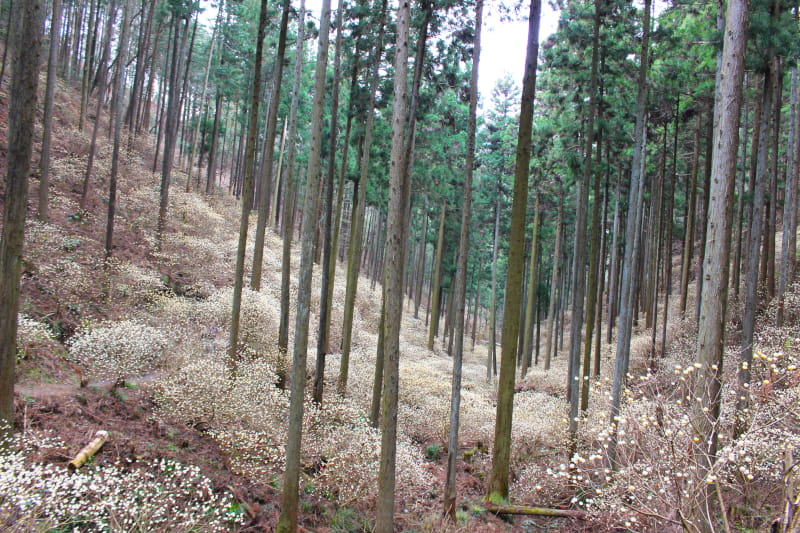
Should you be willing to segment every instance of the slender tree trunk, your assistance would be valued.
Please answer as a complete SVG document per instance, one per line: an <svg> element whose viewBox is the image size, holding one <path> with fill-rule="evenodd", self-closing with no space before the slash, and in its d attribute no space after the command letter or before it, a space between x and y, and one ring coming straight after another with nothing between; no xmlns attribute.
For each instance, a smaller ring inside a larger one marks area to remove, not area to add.
<svg viewBox="0 0 800 533"><path fill-rule="evenodd" d="M602 220L601 232L600 255L598 266L599 270L598 275L599 280L596 297L597 304L596 309L596 330L594 354L594 370L593 374L596 378L601 372L601 348L602 336L603 297L605 288L606 272L606 260L608 243L607 232L607 212L609 197L609 172L606 170L606 178L603 199L601 222ZM610 163L610 141L606 145L606 163ZM613 277L613 271L609 274Z"/></svg>
<svg viewBox="0 0 800 533"><path fill-rule="evenodd" d="M704 184L703 188L704 194L703 202L704 206L701 221L701 236L699 258L699 272L697 278L697 282L696 317L699 325L699 318L702 304L701 297L703 293L702 288L705 277L704 271L705 257L705 250L707 242L708 219L710 196L710 182L712 159L713 125L713 110L709 110L710 114L706 139L705 170Z"/></svg>
<svg viewBox="0 0 800 533"><path fill-rule="evenodd" d="M677 161L678 139L679 113L679 102L676 102L674 124L672 159L672 175L668 185L669 189L665 184L666 203L664 223L664 243L665 249L664 254L666 265L664 294L664 314L661 339L661 356L664 357L666 350L666 345L669 310L669 300L672 289L672 252L673 214L674 193L677 183Z"/></svg>
<svg viewBox="0 0 800 533"><path fill-rule="evenodd" d="M431 310L431 316L428 339L428 349L433 350L435 337L438 336L439 322L439 313L441 297L441 273L444 238L444 230L447 207L446 201L443 201L441 210L436 248L434 262L434 270L432 282L432 290L433 292L430 306Z"/></svg>
<svg viewBox="0 0 800 533"><path fill-rule="evenodd" d="M561 285L558 300L558 309L557 342L557 346L554 350L553 356L556 357L559 350L564 350L564 334L567 304L570 292L571 261L569 261L567 255L562 250L561 265ZM565 237L562 234L562 239Z"/></svg>
<svg viewBox="0 0 800 533"><path fill-rule="evenodd" d="M334 57L334 75L331 104L331 127L329 135L329 147L328 166L326 175L323 256L321 267L321 281L319 327L318 331L313 399L318 404L322 402L324 382L325 359L330 350L329 342L330 332L331 313L335 268L336 261L332 257L333 194L338 130L338 117L339 95L341 76L341 53L343 33L342 28L344 5L344 0L338 0L336 20L336 35ZM330 270L333 263L334 271Z"/></svg>
<svg viewBox="0 0 800 533"><path fill-rule="evenodd" d="M544 366L544 370L549 371L551 364L551 355L557 348L556 329L557 301L556 295L558 286L560 282L559 271L563 233L563 209L564 191L562 185L559 190L559 203L556 226L556 237L551 276L549 305L548 320L548 334Z"/></svg>
<svg viewBox="0 0 800 533"><path fill-rule="evenodd" d="M497 375L496 360L496 346L497 342L496 338L497 306L497 262L499 250L499 230L500 214L501 196L498 190L495 206L494 237L493 241L492 270L489 325L490 329L490 341L487 358L487 382L491 381L493 375Z"/></svg>
<svg viewBox="0 0 800 533"><path fill-rule="evenodd" d="M653 302L657 302L658 282L658 267L660 263L661 228L663 207L663 194L666 169L668 130L668 122L663 125L662 144L656 178L651 185L651 193L645 252L645 264L642 272L644 281L643 300L646 315L645 328L655 330L654 324L656 320L657 306Z"/></svg>
<svg viewBox="0 0 800 533"><path fill-rule="evenodd" d="M571 440L576 439L579 406L581 358L581 340L586 289L586 244L587 232L586 223L589 193L593 173L592 155L595 134L594 130L595 116L597 112L599 51L599 35L601 23L601 0L595 0L595 6L590 83L588 91L589 107L587 119L583 178L580 184L576 208L575 237L573 255L570 346L567 396L570 403L569 429ZM599 217L599 207L596 196L593 214L593 228L597 228ZM584 359L584 373L588 381L590 354L586 353ZM587 322L593 318L593 302L590 297L590 306L587 311ZM589 286L594 287L594 273L590 263ZM587 337L590 340L591 325L587 323ZM596 262L596 237L592 246ZM596 177L595 190L599 192L599 177ZM592 344L588 341L585 348L590 349ZM586 402L588 407L588 388Z"/></svg>
<svg viewBox="0 0 800 533"><path fill-rule="evenodd" d="M380 67L384 38L386 13L388 6L387 0L383 0L379 24L379 33L371 70L370 93L360 164L360 173L353 192L354 199L351 214L352 219L348 261L342 334L341 357L337 391L341 396L346 393L349 370L349 358L352 342L353 317L362 253L366 203L366 193L375 116L375 107L378 84L380 80ZM372 402L375 407L371 412L371 421L373 426L377 426L378 415L377 410L378 402ZM376 377L382 380L382 368L380 374L376 369ZM381 385L379 384L372 388L380 390Z"/></svg>
<svg viewBox="0 0 800 533"><path fill-rule="evenodd" d="M42 24L44 9L40 0L28 0L23 2L17 1L12 7L11 21L14 28L12 48L12 66L8 113L8 138L7 171L2 231L0 239L0 333L0 427L0 433L9 438L13 431L14 415L14 380L17 349L17 316L19 308L19 283L21 271L29 175L37 99L37 88L39 77L39 65L42 42Z"/></svg>
<svg viewBox="0 0 800 533"><path fill-rule="evenodd" d="M528 176L529 170L538 50L541 0L531 0L530 7L525 69L523 84L516 155L511 230L509 241L508 270L502 339L500 374L499 379L492 467L488 488L488 499L496 503L508 499L508 493L515 369L514 361L519 327L519 318L515 312L519 307L521 295L525 216L528 192Z"/></svg>
<svg viewBox="0 0 800 533"><path fill-rule="evenodd" d="M116 13L116 0L112 0L110 5L105 29L106 35L104 39L102 58L99 73L99 77L96 113L91 139L86 172L85 172L80 203L80 210L85 212L87 203L94 162L96 151L96 145L107 82L106 67L110 52L111 34Z"/></svg>
<svg viewBox="0 0 800 533"><path fill-rule="evenodd" d="M104 252L106 261L111 257L113 249L114 220L116 207L117 185L119 170L119 166L122 122L124 69L127 62L128 38L130 22L130 0L123 0L123 11L117 56L117 75L115 81L115 91L117 95L112 113L115 117L110 179Z"/></svg>
<svg viewBox="0 0 800 533"><path fill-rule="evenodd" d="M95 11L99 12L98 2L95 0L90 0L90 10L88 22L84 60L83 74L81 88L81 93L79 117L79 131L83 131L86 113L86 109L88 105L89 85L89 79L91 68L91 58L94 52L94 37L97 25ZM3 66L5 66L5 51L4 53ZM2 82L2 72L0 72L0 82ZM6 49L9 47L6 41Z"/></svg>
<svg viewBox="0 0 800 533"><path fill-rule="evenodd" d="M533 345L532 343L533 329L533 323L535 315L536 297L536 280L538 256L538 235L540 215L539 202L539 196L537 195L535 201L534 212L533 231L531 247L529 275L523 341L523 362L521 372L521 377L524 377L531 365Z"/></svg>
<svg viewBox="0 0 800 533"><path fill-rule="evenodd" d="M294 533L297 529L300 463L303 411L305 391L311 287L313 267L313 252L315 225L310 222L316 219L315 209L320 187L322 133L325 90L325 77L328 60L330 15L330 0L323 0L320 21L318 53L315 71L315 79L310 136L310 149L303 210L304 225L303 229L297 295L297 308L291 382L291 393L288 438L286 448L286 465L284 477L281 513L277 528L278 533Z"/></svg>
<svg viewBox="0 0 800 533"><path fill-rule="evenodd" d="M607 310L607 332L606 343L611 345L613 338L613 331L616 315L616 309L618 301L618 287L619 253L620 245L619 241L620 225L621 184L622 178L621 172L615 186L615 196L614 212L611 245L611 258Z"/></svg>
<svg viewBox="0 0 800 533"><path fill-rule="evenodd" d="M697 180L699 168L699 151L701 119L701 115L698 114L694 137L694 147L692 161L691 181L689 187L689 202L687 218L685 225L682 268L681 273L680 306L681 316L685 318L688 294L688 287L693 255L695 223Z"/></svg>
<svg viewBox="0 0 800 533"><path fill-rule="evenodd" d="M212 132L211 145L209 151L208 170L206 179L205 194L209 195L214 193L217 170L217 147L220 127L222 95L218 88L216 97L214 122Z"/></svg>
<svg viewBox="0 0 800 533"><path fill-rule="evenodd" d="M73 6L68 5L63 14L66 24L63 37L60 43L58 42L61 32L51 32L51 37L56 43L56 60L59 65L60 74L65 78L69 78L71 74L70 70L71 66L70 47L72 43L73 35L81 29L72 27L78 23L77 18L80 10L79 6L75 6L75 15L73 18ZM51 21L55 10L51 11Z"/></svg>
<svg viewBox="0 0 800 533"><path fill-rule="evenodd" d="M145 73L149 48L149 40L155 2L155 0L149 0L150 8L147 9L148 0L142 0L140 16L144 22L140 21L138 43L136 57L136 66L133 83L131 89L131 95L125 117L131 137L133 137L135 130L136 120L139 115L139 110L142 104L142 97ZM222 10L220 5L219 11L221 14ZM212 37L212 49L213 47L213 35Z"/></svg>
<svg viewBox="0 0 800 533"><path fill-rule="evenodd" d="M717 80L713 162L710 196L714 199L710 204L705 274L707 278L704 284L698 333L696 362L700 365L695 384L692 428L696 436L695 461L698 467L696 480L705 486L706 475L716 453L717 437L716 423L719 415L721 400L720 392L721 384L728 282L728 263L730 248L730 225L738 144L748 9L747 0L729 0L727 9L720 70ZM712 524L696 524L701 531L710 529Z"/></svg>
<svg viewBox="0 0 800 533"><path fill-rule="evenodd" d="M156 142L152 171L153 173L157 172L162 140L164 134L164 130L167 87L169 83L167 79L170 68L170 61L173 60L173 54L170 54L169 45L176 37L176 25L174 20L170 20L167 41L164 52L164 64L162 69L158 92L158 106L154 123Z"/></svg>
<svg viewBox="0 0 800 533"><path fill-rule="evenodd" d="M402 299L404 254L403 225L409 191L404 185L407 151L405 130L408 121L407 82L405 74L408 64L410 0L401 0L398 9L395 61L394 100L392 119L392 140L390 176L389 212L387 222L386 269L384 275L383 300L385 304L384 323L384 355L385 363L383 376L384 392L381 413L381 447L375 529L375 533L393 533L393 524L395 481L397 414L399 379L399 336L402 311Z"/></svg>
<svg viewBox="0 0 800 533"><path fill-rule="evenodd" d="M46 89L44 107L43 132L40 166L40 176L37 218L45 223L49 217L48 199L50 164L50 157L52 134L52 123L54 103L54 95L58 57L57 37L60 33L61 15L61 0L53 0L52 6L50 39Z"/></svg>
<svg viewBox="0 0 800 533"><path fill-rule="evenodd" d="M774 62L775 68L773 105L772 152L769 189L767 203L764 251L766 259L763 266L768 299L775 298L776 290L775 247L777 222L778 182L778 173L780 130L782 99L782 88L783 70L781 57L777 56ZM781 5L777 1L776 6Z"/></svg>
<svg viewBox="0 0 800 533"><path fill-rule="evenodd" d="M161 173L160 198L156 237L157 241L156 248L160 249L166 228L166 219L169 202L169 190L173 165L175 149L177 142L180 109L181 105L180 100L181 95L179 79L182 65L182 58L189 26L188 19L176 19L173 46L173 61L171 62L170 85L167 105L164 141L164 150ZM183 35L178 37L181 20L183 24Z"/></svg>
<svg viewBox="0 0 800 533"><path fill-rule="evenodd" d="M647 328L651 328L651 343L648 362L650 370L655 372L655 365L658 325L658 293L660 289L659 272L663 254L664 201L666 174L666 161L668 153L668 123L665 123L663 130L660 167L657 180L654 184L655 191L653 191L651 214L651 225L648 235L653 243L653 248L651 253L653 257L646 269L650 270L650 285L646 291L649 298L646 311L647 321Z"/></svg>
<svg viewBox="0 0 800 533"><path fill-rule="evenodd" d="M274 234L280 234L280 221L282 206L282 199L281 194L284 184L282 179L283 165L283 160L286 149L286 138L288 126L288 118L284 118L282 132L280 140L278 161L275 175L276 179L273 191L272 205L274 210L274 218L272 222Z"/></svg>
<svg viewBox="0 0 800 533"><path fill-rule="evenodd" d="M473 319L471 339L471 349L474 353L478 325L480 318L481 311L480 302L480 288L481 274L483 270L483 265L482 260L479 260L479 265L476 272L475 291L473 306Z"/></svg>
<svg viewBox="0 0 800 533"><path fill-rule="evenodd" d="M274 79L268 112L265 145L263 156L260 195L258 202L258 212L250 287L255 291L259 291L261 287L264 241L266 229L269 218L269 203L272 179L275 138L277 133L277 118L281 96L281 86L285 53L289 14L291 9L291 0L285 0L281 17L279 38L275 64Z"/></svg>
<svg viewBox="0 0 800 533"><path fill-rule="evenodd" d="M420 248L418 256L418 266L417 270L418 274L416 280L414 303L414 318L419 318L419 308L421 304L424 282L427 251L428 215L427 204L427 198L424 198L422 212L423 217L420 241Z"/></svg>
<svg viewBox="0 0 800 533"><path fill-rule="evenodd" d="M798 170L800 170L800 155L798 133L799 132L797 103L798 97L797 74L797 67L793 66L791 72L791 88L790 92L791 108L791 113L789 133L789 144L787 156L788 164L783 212L783 221L780 271L777 295L778 299L777 326L782 326L784 321L784 298L790 277L791 266L795 258L795 251L791 244L790 236L796 232L796 215Z"/></svg>
<svg viewBox="0 0 800 533"><path fill-rule="evenodd" d="M584 411L588 409L590 382L592 343L597 312L596 307L601 307L597 298L596 289L598 282L598 277L603 274L598 272L601 252L600 248L601 240L600 232L601 198L600 190L601 172L595 172L593 193L594 199L592 214L592 224L588 279L587 283L588 291L586 295L586 325L584 335L584 346L582 380L575 389L576 395L578 390L581 390L580 410ZM597 144L597 159L601 160L601 149L602 143L600 139ZM592 163L590 158L587 164ZM588 180L585 185L588 189ZM599 19L599 6L597 15Z"/></svg>
<svg viewBox="0 0 800 533"><path fill-rule="evenodd" d="M458 440L464 334L464 316L467 270L467 258L469 251L472 185L474 166L479 63L480 59L483 0L477 0L475 10L475 38L473 42L472 75L470 85L470 95L466 153L465 174L456 281L454 285L455 329L454 333L453 368L447 469L444 496L444 512L455 524L456 518L456 459L458 455Z"/></svg>
<svg viewBox="0 0 800 533"><path fill-rule="evenodd" d="M294 203L296 199L296 186L294 177L295 161L295 155L297 144L296 130L304 52L305 24L305 0L301 0L298 18L297 42L295 51L292 92L288 124L288 135L289 142L286 165L283 178L286 189L286 197L284 202L281 289L280 304L280 320L279 325L278 348L283 355L288 354L289 306L291 263L291 244L294 234Z"/></svg>
<svg viewBox="0 0 800 533"><path fill-rule="evenodd" d="M758 304L758 280L762 230L764 219L766 177L769 146L770 120L769 113L762 112L759 128L759 136L764 142L760 142L757 155L755 187L749 236L745 288L746 292L742 327L741 350L741 364L738 373L738 388L737 414L738 418L735 430L738 436L746 427L746 410L749 405L750 364L752 364L755 321ZM770 69L764 76L764 83L762 95L762 110L771 109L776 71ZM775 66L772 60L769 66Z"/></svg>
<svg viewBox="0 0 800 533"><path fill-rule="evenodd" d="M617 339L616 357L612 385L611 419L619 415L622 387L629 367L631 333L632 329L635 280L635 264L639 246L639 226L642 218L643 170L645 155L648 90L647 85L651 0L645 0L643 14L643 31L638 78L638 89L634 138L634 147L631 171L625 241L625 249L622 268L620 311ZM616 431L615 431L608 449L609 463L616 468Z"/></svg>
<svg viewBox="0 0 800 533"><path fill-rule="evenodd" d="M295 152L297 143L296 134L297 113L299 100L300 83L302 70L305 15L305 0L301 0L298 23L298 33L294 67L292 93L288 123L288 129L289 145L287 157L287 164L284 170L283 181L286 188L283 211L282 275L281 280L280 315L278 346L280 352L284 355L288 353L289 297L290 289L291 257L291 244L294 234L294 204L296 200L296 186L294 178L294 168ZM281 381L285 381L285 376Z"/></svg>
<svg viewBox="0 0 800 533"><path fill-rule="evenodd" d="M266 27L267 0L261 0L255 59L250 111L246 143L245 165L239 231L234 279L234 286L232 298L232 311L227 363L231 377L235 377L237 369L239 328L242 292L244 281L244 268L249 222L249 215L251 210L254 185L256 136L258 117L259 101L261 90L261 70L263 58L263 43Z"/></svg>
<svg viewBox="0 0 800 533"><path fill-rule="evenodd" d="M347 181L347 173L354 107L358 79L360 51L357 46L356 56L353 60L353 68L351 76L350 94L345 130L339 177L339 186L337 190L337 197L335 213L336 217L333 226L333 234L331 247L333 260L330 265L331 273L331 279L335 279L336 261L344 261L344 249L340 244L340 236L342 229L342 224L344 197ZM329 293L333 295L333 286L332 283L329 287ZM331 295L328 301L332 301Z"/></svg>
<svg viewBox="0 0 800 533"><path fill-rule="evenodd" d="M742 259L742 251L745 231L744 224L746 204L745 201L745 191L747 184L747 163L748 157L747 150L748 120L749 116L747 99L743 99L743 118L742 135L740 140L741 146L741 177L739 181L738 203L736 213L736 222L737 226L736 235L736 246L733 264L733 272L732 276L733 292L735 299L739 300ZM745 72L745 91L749 85L748 76Z"/></svg>
<svg viewBox="0 0 800 533"><path fill-rule="evenodd" d="M206 100L208 85L217 33L221 20L221 16L223 12L221 3L218 7L218 14L212 32L209 48L209 53L206 66L199 107L202 110L206 105ZM198 141L201 146L201 161L202 159L202 141L200 140L201 134L201 121L198 116L192 137L191 147L189 153L189 161L186 185L186 192L190 192L193 173L194 171L194 162ZM202 166L198 163L198 174Z"/></svg>
<svg viewBox="0 0 800 533"><path fill-rule="evenodd" d="M150 67L150 73L148 77L148 84L144 99L137 117L137 122L135 130L137 136L144 129L150 129L151 112L153 107L152 102L153 87L156 76L154 65L157 60L157 52L154 50L149 54L147 62ZM159 23L156 28L155 35L153 39L153 43L158 43L161 33L163 29L163 25Z"/></svg>

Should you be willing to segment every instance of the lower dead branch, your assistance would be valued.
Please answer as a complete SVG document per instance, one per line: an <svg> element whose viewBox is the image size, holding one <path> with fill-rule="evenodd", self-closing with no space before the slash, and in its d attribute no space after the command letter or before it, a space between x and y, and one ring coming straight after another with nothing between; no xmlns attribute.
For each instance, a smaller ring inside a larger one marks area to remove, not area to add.
<svg viewBox="0 0 800 533"><path fill-rule="evenodd" d="M585 511L550 508L518 505L497 505L491 504L486 507L486 511L496 514L505 514L522 515L541 516L558 517L580 519L587 519L587 514Z"/></svg>

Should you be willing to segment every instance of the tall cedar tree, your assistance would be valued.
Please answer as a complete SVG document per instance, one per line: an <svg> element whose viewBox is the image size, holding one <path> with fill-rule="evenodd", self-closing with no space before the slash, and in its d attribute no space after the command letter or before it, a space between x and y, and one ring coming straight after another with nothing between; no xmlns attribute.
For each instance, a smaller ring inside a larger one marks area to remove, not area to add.
<svg viewBox="0 0 800 533"><path fill-rule="evenodd" d="M297 143L296 135L297 113L299 102L300 86L303 62L305 31L305 0L301 0L298 17L297 43L295 49L295 56L292 91L288 124L288 135L289 141L288 152L286 156L287 163L284 169L283 181L285 185L285 191L283 223L282 262L279 330L278 341L278 348L281 354L286 354L288 350L289 310L290 277L291 271L291 244L294 232L294 208L295 188L294 177L295 155Z"/></svg>
<svg viewBox="0 0 800 533"><path fill-rule="evenodd" d="M221 23L221 19L223 12L222 1L217 8L218 12L214 25L208 47L208 55L203 83L200 95L199 110L206 108L206 102L208 86L217 35ZM194 160L197 148L198 142L200 142L202 121L199 116L195 121L195 127L192 136L191 146L189 152L186 187L186 192L190 192L192 178L194 167ZM199 191L200 176L199 178L200 168L198 169L198 189ZM202 154L200 158L202 162ZM201 162L198 166L201 167Z"/></svg>
<svg viewBox="0 0 800 533"><path fill-rule="evenodd" d="M344 0L338 0L336 20L336 34L334 58L334 76L331 101L331 125L329 135L329 150L328 165L325 182L325 209L323 233L323 253L321 269L319 320L315 368L314 390L313 395L314 401L318 404L322 402L324 383L324 376L326 355L330 352L329 342L331 321L330 319L336 261L331 258L332 252L333 226L333 201L334 175L338 130L338 117L339 95L341 76L341 54L343 35L342 23L345 6ZM330 270L333 263L334 270ZM356 57L353 62L358 62Z"/></svg>
<svg viewBox="0 0 800 533"><path fill-rule="evenodd" d="M404 229L400 240L404 244L401 255L397 259L400 265L405 265L407 243L410 237L410 210L411 188L410 170L413 166L415 139L416 110L418 103L428 35L435 5L431 1L423 0L420 5L424 12L422 22L418 34L414 68L411 91L406 112L407 122L403 144L405 148L405 155L402 159L402 196L404 203L401 212L403 217L399 224ZM381 323L379 327L379 335L376 353L376 361L373 385L373 394L370 412L370 421L375 428L380 417L382 392L385 385L384 372L384 367L387 357L384 349L385 321L388 316L386 310L387 301L384 296L381 313ZM404 271L403 267L399 267L401 272L401 278L400 283L402 288ZM383 246L384 255L386 258L386 246ZM402 294L399 302L402 304ZM386 239L388 243L388 232Z"/></svg>
<svg viewBox="0 0 800 533"><path fill-rule="evenodd" d="M3 222L0 244L0 320L0 425L0 434L9 435L13 429L14 411L14 379L17 350L16 340L19 303L19 284L21 271L30 164L32 150L35 115L37 107L37 91L42 35L43 7L40 0L16 1L13 6L12 19L13 34L11 80L8 113L8 134L7 177L4 201Z"/></svg>
<svg viewBox="0 0 800 533"><path fill-rule="evenodd" d="M588 91L589 99L585 153L583 164L583 178L580 185L579 202L576 208L576 224L573 269L573 289L571 335L568 380L568 396L570 400L569 433L573 446L577 435L577 429L579 402L581 356L581 336L586 288L585 259L587 230L586 225L589 193L593 172L594 127L597 108L598 90L599 37L601 22L601 0L595 0L595 8L593 24L592 50L590 83ZM589 294L586 322L586 342L584 348L584 374L588 386L589 362L594 312L594 298ZM590 292L594 290L596 282L595 268L596 260L597 226L599 222L599 199L596 195L593 222L593 235L592 252L593 256L590 260L589 282ZM586 404L588 404L588 388L584 387L586 394ZM599 160L600 142L597 148ZM599 184L599 174L595 179ZM586 410L587 405L581 407Z"/></svg>
<svg viewBox="0 0 800 533"><path fill-rule="evenodd" d="M189 12L181 13L177 8L173 7L172 15L173 25L173 44L166 112L166 121L164 129L164 149L161 173L160 198L156 236L157 240L157 248L160 249L166 227L166 219L169 202L169 192L179 125L181 102L181 91L180 74L182 70L184 46L189 26ZM183 25L183 32L177 31ZM261 86L257 80L255 84ZM254 102L256 109L258 102Z"/></svg>
<svg viewBox="0 0 800 533"><path fill-rule="evenodd" d="M248 129L246 142L245 167L239 231L239 236L234 276L234 289L232 297L232 311L228 352L228 367L233 376L236 371L236 366L242 291L244 280L244 268L249 222L249 215L252 203L254 184L255 162L255 152L261 82L260 74L263 60L263 43L265 35L266 23L267 0L262 0L261 4L258 28L255 60Z"/></svg>
<svg viewBox="0 0 800 533"><path fill-rule="evenodd" d="M625 240L625 247L620 285L620 307L615 364L612 385L611 420L618 416L620 408L622 389L629 365L631 336L634 313L634 302L636 278L636 266L640 236L638 229L642 219L643 168L646 120L648 94L647 81L649 48L651 0L645 0L643 14L643 36L641 45L636 113L634 131L634 146L631 170ZM611 466L616 466L616 430L608 449L608 459Z"/></svg>
<svg viewBox="0 0 800 533"><path fill-rule="evenodd" d="M720 75L717 79L717 101L715 107L715 120L709 212L709 228L704 260L706 280L703 287L702 302L698 332L696 360L700 367L695 389L694 413L692 426L697 437L695 459L699 468L697 474L703 486L707 486L705 479L716 453L717 437L717 425L721 404L721 384L728 285L728 267L730 251L730 233L737 153L739 141L739 128L745 51L749 10L747 0L730 0L727 7ZM698 524L700 530L713 529L713 524Z"/></svg>
<svg viewBox="0 0 800 533"><path fill-rule="evenodd" d="M359 179L355 182L352 210L351 232L348 258L345 301L343 317L340 369L337 385L337 392L341 395L346 394L349 369L349 357L351 349L354 308L362 256L366 195L369 173L370 155L373 138L377 90L380 79L380 68L385 30L385 23L388 0L382 0L382 7L379 22L379 33L373 59L365 128L362 144Z"/></svg>
<svg viewBox="0 0 800 533"><path fill-rule="evenodd" d="M466 152L465 177L463 188L463 199L455 293L455 324L451 397L450 427L449 432L447 471L444 498L444 512L454 523L456 518L456 461L458 446L459 417L463 351L467 268L470 234L472 185L475 160L475 147L477 103L483 5L483 0L477 0L475 10L475 34L473 50Z"/></svg>
<svg viewBox="0 0 800 533"><path fill-rule="evenodd" d="M284 58L285 54L289 14L291 7L291 0L284 0L284 4L281 19L277 52L275 60L274 79L267 120L267 127L260 182L258 205L259 206L255 239L251 280L251 290L258 291L261 287L262 269L265 233L269 215L269 185L272 181L274 148L277 126L277 118L280 101Z"/></svg>
<svg viewBox="0 0 800 533"><path fill-rule="evenodd" d="M114 91L117 96L114 101L113 116L114 121L113 132L113 143L107 212L107 219L105 239L105 260L109 259L112 254L113 244L114 222L116 207L117 185L119 170L122 121L123 100L122 95L125 76L125 67L127 61L128 38L130 23L130 0L123 0L123 16L119 39L117 58L117 71Z"/></svg>
<svg viewBox="0 0 800 533"><path fill-rule="evenodd" d="M524 72L516 155L512 208L511 231L509 240L508 269L505 294L504 323L501 339L501 355L494 442L494 453L488 491L489 500L496 503L508 499L509 469L513 407L516 351L519 332L519 312L521 300L523 276L525 219L528 193L528 182L531 148L533 115L539 42L539 24L541 9L541 0L531 0L530 6L525 68Z"/></svg>
<svg viewBox="0 0 800 533"><path fill-rule="evenodd" d="M323 0L321 14L310 137L310 149L307 174L307 182L303 212L303 224L297 295L294 350L292 367L289 424L286 449L286 465L284 477L281 513L277 529L278 533L289 533L297 530L300 462L303 410L304 405L312 274L313 270L314 243L316 230L317 207L320 185L323 116L325 95L325 81L328 56L331 0Z"/></svg>
<svg viewBox="0 0 800 533"><path fill-rule="evenodd" d="M97 138L100 125L100 118L105 98L105 94L107 87L107 64L110 51L111 35L116 14L116 0L112 0L108 8L104 33L103 49L97 79L97 104L88 157L87 167L84 175L81 198L79 203L81 211L85 210L87 206L88 197L96 152Z"/></svg>
<svg viewBox="0 0 800 533"><path fill-rule="evenodd" d="M381 413L381 453L380 458L375 533L393 533L393 526L399 385L399 338L402 310L405 245L403 221L405 217L404 209L410 189L405 186L408 152L406 129L408 120L407 77L409 42L410 0L401 0L398 8L394 71L395 71L392 123L392 141L390 167L390 184L383 294L384 363L383 384L384 392Z"/></svg>
<svg viewBox="0 0 800 533"><path fill-rule="evenodd" d="M54 106L54 97L58 56L57 36L60 32L61 18L61 0L53 0L52 7L49 50L47 74L47 80L44 106L43 133L40 163L40 176L37 219L47 223L49 209L48 198L50 167L50 153L52 137L52 122Z"/></svg>
<svg viewBox="0 0 800 533"><path fill-rule="evenodd" d="M791 70L790 109L789 147L787 151L787 179L785 189L783 224L783 232L781 246L781 259L778 290L778 309L776 322L779 327L783 325L784 319L784 299L788 284L793 275L793 269L796 253L791 237L793 233L796 234L797 220L797 191L798 173L800 162L798 162L798 141L797 136L799 131L798 122L797 101L798 97L797 88L797 67L793 66Z"/></svg>

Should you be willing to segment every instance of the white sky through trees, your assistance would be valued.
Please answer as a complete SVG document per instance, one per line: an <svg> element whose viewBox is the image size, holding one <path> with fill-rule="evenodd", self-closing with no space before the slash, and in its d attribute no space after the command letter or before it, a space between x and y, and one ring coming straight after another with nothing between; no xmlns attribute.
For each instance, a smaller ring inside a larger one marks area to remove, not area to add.
<svg viewBox="0 0 800 533"><path fill-rule="evenodd" d="M518 87L522 86L528 28L527 17L522 18L528 11L524 4L518 14L514 14L511 20L501 20L501 15L493 6L497 0L490 0L488 8L484 13L482 44L482 54L479 77L479 86L481 107L488 105L492 90L497 80L508 74L512 75ZM543 0L540 31L540 41L543 41L557 29L558 15L547 0ZM204 10L200 21L209 27L213 26L216 14L216 9L210 0L200 0ZM311 11L311 18L318 22L322 0L306 0L306 8ZM332 9L336 8L336 0L332 0Z"/></svg>
<svg viewBox="0 0 800 533"><path fill-rule="evenodd" d="M485 109L489 104L492 90L497 80L509 73L521 90L526 50L528 24L527 19L527 1L523 1L519 11L511 16L501 16L496 7L501 0L488 0L483 20L482 53L479 77L480 107ZM559 16L559 12L552 7L550 0L542 0L542 8L539 34L541 43L557 30ZM213 26L217 11L217 0L200 0L203 10L199 20L209 28ZM306 7L311 13L311 19L318 23L322 0L306 0ZM653 0L654 15L658 16L669 4L664 0ZM337 0L331 0L332 8L335 12ZM641 8L641 0L633 0L637 7ZM393 5L396 0L389 0Z"/></svg>

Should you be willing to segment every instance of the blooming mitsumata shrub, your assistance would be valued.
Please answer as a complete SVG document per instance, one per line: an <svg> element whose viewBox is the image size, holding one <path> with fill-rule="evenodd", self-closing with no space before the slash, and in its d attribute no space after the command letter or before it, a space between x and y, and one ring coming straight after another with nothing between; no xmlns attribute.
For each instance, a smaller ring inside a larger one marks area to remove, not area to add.
<svg viewBox="0 0 800 533"><path fill-rule="evenodd" d="M162 363L165 350L169 344L168 336L161 330L136 321L126 320L119 322L107 322L81 331L69 341L69 357L74 361L87 367L89 375L94 377L121 380L128 376L138 375L152 371Z"/></svg>
<svg viewBox="0 0 800 533"><path fill-rule="evenodd" d="M153 463L119 464L108 466L89 465L77 472L71 473L61 465L31 461L31 453L42 448L65 447L58 439L45 439L35 443L28 437L18 439L0 454L0 523L5 531L229 531L244 518L238 503L229 493L215 493L210 479L202 475L197 467L162 459Z"/></svg>

